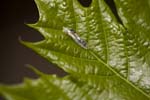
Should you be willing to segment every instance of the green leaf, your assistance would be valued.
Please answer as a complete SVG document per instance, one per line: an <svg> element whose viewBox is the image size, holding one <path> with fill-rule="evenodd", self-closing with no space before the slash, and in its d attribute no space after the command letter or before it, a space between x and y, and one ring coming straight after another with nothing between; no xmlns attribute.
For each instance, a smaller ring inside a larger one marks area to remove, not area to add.
<svg viewBox="0 0 150 100"><path fill-rule="evenodd" d="M133 74L133 77L132 77L129 79L141 87L145 89L149 94L150 82L150 12L149 14L150 6L150 1L148 0L143 0L145 1L139 0L138 2L135 0L129 1L131 0L115 0L118 12L119 15L122 20L123 24L127 29L130 34L127 34L128 41L128 55L130 55L128 61L129 59L129 63L128 63L132 68L130 71L131 74ZM134 77L137 76L138 78ZM135 78L133 79L131 78Z"/></svg>
<svg viewBox="0 0 150 100"><path fill-rule="evenodd" d="M89 90L87 90L81 89L83 88L77 85L79 84L77 84L72 81L68 79L62 78L64 79L60 79L55 76L49 76L43 75L40 79L36 80L32 80L26 79L24 83L25 84L14 86L9 87L7 86L2 86L0 87L3 94L9 100L62 100L60 99L69 100L92 100L90 96L91 95L84 94L88 91L91 91L87 88L85 88ZM85 85L84 87L86 87Z"/></svg>
<svg viewBox="0 0 150 100"><path fill-rule="evenodd" d="M35 24L29 24L29 25L40 32L45 38L44 40L35 43L20 41L25 45L30 48L49 61L57 65L69 74L68 77L60 78L53 76L49 76L42 74L39 80L29 80L22 85L13 87L5 86L0 86L0 92L8 98L8 100L46 100L50 99L57 100L121 100L150 100L150 39L149 35L150 29L150 12L149 14L150 6L150 2L147 0L142 1L128 0L115 0L116 7L119 15L123 23L123 25L119 23L109 7L104 0L93 0L91 5L88 7L84 7L76 0L35 0L38 7L40 16L39 21ZM76 30L80 37L87 42L88 49L85 49L80 46L73 40L67 35L63 31L63 27L65 27Z"/></svg>
<svg viewBox="0 0 150 100"><path fill-rule="evenodd" d="M146 44L144 45L148 45L147 42L149 42L150 38L149 31L150 33L150 12L149 14L150 6L150 1L148 0L139 0L137 3L137 0L115 0L116 5L117 7L118 13L120 17L121 18L123 23L128 30L129 31L134 33L135 35L135 37L142 39L146 39L142 41L142 42Z"/></svg>

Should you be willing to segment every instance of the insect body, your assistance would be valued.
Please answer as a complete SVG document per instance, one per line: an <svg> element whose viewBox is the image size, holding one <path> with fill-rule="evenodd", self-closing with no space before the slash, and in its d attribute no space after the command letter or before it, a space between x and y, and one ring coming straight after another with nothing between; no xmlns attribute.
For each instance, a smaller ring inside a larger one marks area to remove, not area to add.
<svg viewBox="0 0 150 100"><path fill-rule="evenodd" d="M67 34L79 45L85 49L87 49L87 44L84 40L80 38L78 34L72 29L69 29L64 27L63 30L66 34Z"/></svg>

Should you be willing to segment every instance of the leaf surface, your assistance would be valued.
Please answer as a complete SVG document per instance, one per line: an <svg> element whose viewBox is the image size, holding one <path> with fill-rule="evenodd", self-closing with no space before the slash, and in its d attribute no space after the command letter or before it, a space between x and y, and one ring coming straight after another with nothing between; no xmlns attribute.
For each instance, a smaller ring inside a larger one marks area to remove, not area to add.
<svg viewBox="0 0 150 100"><path fill-rule="evenodd" d="M38 22L34 24L28 24L32 27L37 30L46 38L42 41L36 42L35 43L20 41L25 45L30 48L49 61L57 65L70 75L65 78L60 78L52 76L47 76L45 75L38 80L30 81L28 87L28 82L23 84L23 86L17 86L14 88L2 86L1 85L0 90L7 98L7 95L12 98L7 100L20 100L20 98L24 98L21 100L48 100L46 99L63 100L150 100L150 46L149 31L148 27L150 26L146 20L150 21L148 10L150 10L148 0L142 1L138 1L132 0L136 3L132 3L128 0L127 1L121 0L115 0L116 6L120 17L123 23L123 26L118 22L115 16L111 11L108 5L102 0L93 0L89 7L84 7L76 0L35 0L39 10L40 17ZM79 36L87 42L88 50L81 47L67 35L63 31L63 27L65 27L76 30ZM137 23L137 20L133 20L131 16L127 11L128 11L126 7L133 12L136 19L141 18L146 25L146 26ZM137 7L138 3L147 4L142 9L146 9L142 12L134 8ZM30 95L27 93L31 90L33 90ZM140 27L136 30L135 27Z"/></svg>

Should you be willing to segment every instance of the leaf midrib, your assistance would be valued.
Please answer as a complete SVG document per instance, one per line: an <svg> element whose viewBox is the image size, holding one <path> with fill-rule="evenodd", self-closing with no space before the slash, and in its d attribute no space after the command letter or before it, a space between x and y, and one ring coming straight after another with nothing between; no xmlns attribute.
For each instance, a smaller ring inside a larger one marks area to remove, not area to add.
<svg viewBox="0 0 150 100"><path fill-rule="evenodd" d="M140 92L147 97L150 98L150 96L139 88L140 87L137 87L132 83L124 77L122 76L117 72L109 65L107 64L109 63L106 63L99 58L92 50L89 50L89 51L99 62L103 64L117 76L128 84L134 88L138 91ZM105 36L106 52L106 59L107 57L106 62L108 59L108 41L106 40L107 36L108 35L104 34ZM86 18L87 16L87 9L85 9L86 11ZM100 3L99 0L98 1L98 3ZM100 8L99 5L98 7ZM105 31L104 33L106 33ZM129 67L128 65L127 67ZM75 17L75 19L76 19L76 18ZM75 22L76 22L76 21L75 20ZM102 22L102 21L101 20L101 22ZM104 29L103 30L104 32ZM127 58L127 60L128 60L128 59Z"/></svg>
<svg viewBox="0 0 150 100"><path fill-rule="evenodd" d="M128 84L134 88L138 91L140 92L147 97L150 98L150 96L143 91L138 87L136 86L124 77L122 76L117 72L109 65L105 62L100 59L93 51L90 51L90 52L99 62L103 64L117 76ZM109 45L107 45L107 41L106 38L107 38L106 34L103 35L105 35L105 39L106 45L107 46ZM107 54L105 55L108 55L108 51ZM107 50L109 48L107 47ZM99 2L99 1L98 0L98 2ZM87 15L86 14L86 16L87 16ZM75 20L75 22L76 22L76 21ZM129 66L128 65L128 67L129 67Z"/></svg>
<svg viewBox="0 0 150 100"><path fill-rule="evenodd" d="M103 64L117 76L128 84L134 88L138 91L140 92L147 97L150 98L150 96L139 88L140 87L137 87L132 83L128 80L115 71L112 67L101 60L94 52L90 51L90 52L99 62Z"/></svg>
<svg viewBox="0 0 150 100"><path fill-rule="evenodd" d="M108 50L108 46L107 35L104 29L103 28L104 33L106 48L106 56L107 60L106 58L106 64L105 62L101 60L102 59L98 57L94 52L90 50L89 52L101 63L103 64L117 76L128 84L130 85L138 91L140 92L147 97L150 98L150 96L139 88L140 87L137 87L132 83L124 77L122 76L117 72L109 65L108 64L108 55L109 51ZM126 51L127 49L125 45L125 47L125 52L127 57L128 55L128 52ZM127 65L128 71L127 75L129 75L129 65ZM98 7L100 10L99 3L100 5L100 1L98 0L98 4L99 2ZM127 58L128 61L128 56ZM99 14L101 14L100 12ZM102 24L102 21L101 22ZM127 77L128 79L128 76Z"/></svg>

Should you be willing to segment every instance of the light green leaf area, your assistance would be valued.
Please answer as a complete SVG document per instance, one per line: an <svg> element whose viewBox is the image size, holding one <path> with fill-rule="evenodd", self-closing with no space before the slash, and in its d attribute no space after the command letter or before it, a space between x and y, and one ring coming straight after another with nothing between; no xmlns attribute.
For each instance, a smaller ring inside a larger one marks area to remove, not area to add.
<svg viewBox="0 0 150 100"><path fill-rule="evenodd" d="M43 35L45 39L41 41L33 43L21 41L24 45L30 48L43 57L49 61L57 65L70 75L61 78L51 75L46 75L42 74L38 80L29 80L25 81L22 85L10 86L6 86L4 85L0 86L0 92L9 100L150 100L150 38L149 34L150 30L150 1L148 0L139 1L133 0L115 0L116 7L120 18L123 24L119 23L117 19L109 7L104 0L93 0L89 7L84 7L76 0L36 0L36 3L39 10L40 17L38 22L34 24L28 24L33 28L39 31ZM73 39L63 32L63 27L65 27L76 30L79 36L87 42L88 49L85 49L78 45Z"/></svg>

